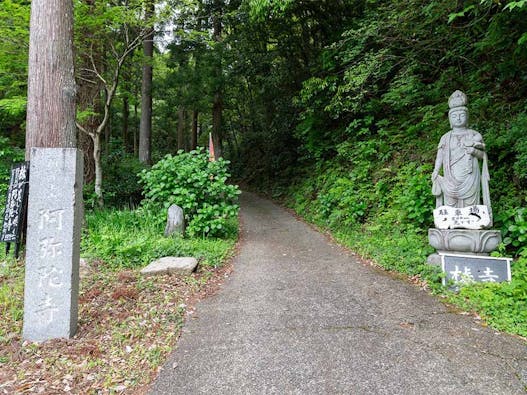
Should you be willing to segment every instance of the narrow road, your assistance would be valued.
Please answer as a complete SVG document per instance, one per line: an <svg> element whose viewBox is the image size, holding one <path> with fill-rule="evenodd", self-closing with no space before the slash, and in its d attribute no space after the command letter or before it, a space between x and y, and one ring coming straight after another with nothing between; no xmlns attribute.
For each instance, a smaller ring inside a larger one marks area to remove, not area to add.
<svg viewBox="0 0 527 395"><path fill-rule="evenodd" d="M365 265L281 208L252 194L243 193L241 217L243 225L241 249L235 260L234 273L219 293L198 305L197 318L186 323L179 344L150 390L152 394L523 394L527 385L527 344L521 340L483 327L470 317L454 314L436 299L415 287L370 266Z"/></svg>

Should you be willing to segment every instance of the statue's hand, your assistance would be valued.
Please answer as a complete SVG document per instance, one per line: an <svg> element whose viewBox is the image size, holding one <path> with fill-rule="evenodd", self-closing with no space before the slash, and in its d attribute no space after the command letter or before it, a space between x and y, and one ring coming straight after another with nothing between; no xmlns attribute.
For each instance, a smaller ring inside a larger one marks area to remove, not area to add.
<svg viewBox="0 0 527 395"><path fill-rule="evenodd" d="M466 152L471 155L474 155L475 151L475 148L473 147L467 147Z"/></svg>

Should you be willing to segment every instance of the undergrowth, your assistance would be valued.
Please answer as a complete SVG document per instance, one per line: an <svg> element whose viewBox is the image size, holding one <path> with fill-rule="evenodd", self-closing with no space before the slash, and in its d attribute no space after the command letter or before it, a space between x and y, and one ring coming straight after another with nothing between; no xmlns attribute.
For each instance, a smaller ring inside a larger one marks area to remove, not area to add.
<svg viewBox="0 0 527 395"><path fill-rule="evenodd" d="M454 293L449 293L449 301L466 310L477 311L485 321L494 328L527 337L527 254L525 254L511 264L512 281L501 283L478 283L461 287L458 294Z"/></svg>
<svg viewBox="0 0 527 395"><path fill-rule="evenodd" d="M152 380L176 343L185 315L193 312L193 300L205 296L222 280L230 268L222 267L237 238L237 223L235 218L228 222L226 236L222 239L184 238L180 236L163 237L165 213L142 208L134 211L111 209L87 212L80 254L88 261L81 266L78 324L74 341L61 339L39 343L25 342L22 338L24 279L24 261L5 257L0 264L0 392L11 393L141 393ZM165 255L197 257L200 262L197 272L187 276L168 275L143 278L137 270L154 259Z"/></svg>
<svg viewBox="0 0 527 395"><path fill-rule="evenodd" d="M162 210L155 210L144 207L135 210L123 210L111 209L89 212L86 216L87 225L81 243L82 255L88 258L102 260L108 268L138 268L157 258L165 256L192 256L198 259L201 265L214 267L221 265L227 255L234 245L237 237L237 219L232 219L227 222L226 238L186 238L175 235L167 238L163 234L166 213Z"/></svg>
<svg viewBox="0 0 527 395"><path fill-rule="evenodd" d="M86 224L81 241L81 256L89 261L97 262L97 269L104 277L113 276L117 272L127 269L139 269L157 258L165 256L191 256L197 258L201 267L209 269L222 266L235 244L237 237L237 220L233 219L228 222L226 237L222 239L216 238L184 238L179 236L167 237L163 236L164 224L164 213L142 208L134 211L111 209L86 212ZM9 340L10 336L21 331L23 313L24 267L23 261L6 256L0 264L0 335L0 343Z"/></svg>

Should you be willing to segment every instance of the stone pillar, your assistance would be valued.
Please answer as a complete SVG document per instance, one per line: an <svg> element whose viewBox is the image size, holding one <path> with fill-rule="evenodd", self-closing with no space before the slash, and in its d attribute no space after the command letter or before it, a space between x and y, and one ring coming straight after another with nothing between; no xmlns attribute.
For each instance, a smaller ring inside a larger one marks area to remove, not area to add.
<svg viewBox="0 0 527 395"><path fill-rule="evenodd" d="M74 148L32 148L31 154L28 211L25 282L23 338L33 341L43 341L54 338L72 337L76 332L78 316L80 238L83 213L82 197L83 175L83 159L82 152Z"/></svg>

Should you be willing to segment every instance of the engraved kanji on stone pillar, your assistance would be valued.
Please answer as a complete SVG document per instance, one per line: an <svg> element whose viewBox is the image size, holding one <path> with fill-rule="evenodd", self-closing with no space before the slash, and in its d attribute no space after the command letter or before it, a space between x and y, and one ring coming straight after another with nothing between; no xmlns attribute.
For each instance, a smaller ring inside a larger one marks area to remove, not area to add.
<svg viewBox="0 0 527 395"><path fill-rule="evenodd" d="M28 222L26 256L23 338L33 341L42 341L53 338L72 337L76 332L78 315L79 265L81 225L83 213L82 207L83 164L81 151L71 148L33 148L31 154L28 209Z"/></svg>

